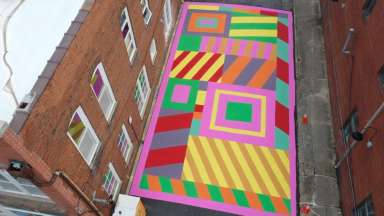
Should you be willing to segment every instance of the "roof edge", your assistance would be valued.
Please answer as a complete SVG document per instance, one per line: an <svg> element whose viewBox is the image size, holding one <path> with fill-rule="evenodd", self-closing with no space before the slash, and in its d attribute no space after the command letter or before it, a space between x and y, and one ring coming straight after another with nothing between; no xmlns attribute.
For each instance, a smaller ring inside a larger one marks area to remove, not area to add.
<svg viewBox="0 0 384 216"><path fill-rule="evenodd" d="M95 0L85 0L74 20L72 21L70 26L64 35L62 39L51 56L43 70L29 93L25 96L16 109L10 122L9 126L15 133L19 133L22 129L29 116L38 100L42 94L56 71L57 67L62 61L69 48L87 17L95 2ZM0 134L1 136L2 123L0 120Z"/></svg>

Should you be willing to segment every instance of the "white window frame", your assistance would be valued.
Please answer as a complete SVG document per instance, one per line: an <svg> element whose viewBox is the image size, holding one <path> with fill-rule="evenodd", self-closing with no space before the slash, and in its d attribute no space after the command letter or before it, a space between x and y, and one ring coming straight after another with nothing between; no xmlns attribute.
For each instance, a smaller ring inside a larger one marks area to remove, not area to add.
<svg viewBox="0 0 384 216"><path fill-rule="evenodd" d="M7 213L7 216L18 216L18 214L15 214L18 213L28 213L28 215L39 216L53 216L55 215L43 213L29 210L23 209L15 208L4 206L0 206L0 210L4 211L4 210L9 211L5 213Z"/></svg>
<svg viewBox="0 0 384 216"><path fill-rule="evenodd" d="M108 167L107 171L105 175L107 175L110 170L114 179L115 177L117 184L116 182L116 187L112 190L112 194L108 194L108 185L104 185L106 184L105 179L103 179L103 184L102 186L106 193L111 196L112 196L113 201L114 199L115 201L119 193L122 183L121 179L120 178L117 173L117 172L113 166L114 165L110 162L108 165Z"/></svg>
<svg viewBox="0 0 384 216"><path fill-rule="evenodd" d="M8 173L6 170L0 169L0 175L7 181L1 180L0 181L1 182L3 182L7 184L11 184L14 187L18 189L16 190L12 190L1 187L1 183L0 186L0 191L8 193L17 194L21 195L26 196L41 198L46 200L50 200L50 198L42 192L39 188L30 181L27 179L24 180L27 181L23 183L19 181ZM40 192L38 193L34 193L28 190L27 187L31 187L38 191Z"/></svg>
<svg viewBox="0 0 384 216"><path fill-rule="evenodd" d="M134 147L129 135L124 124L123 123L121 132L119 135L118 145L120 152L121 152L124 159L126 163L129 163L133 150L133 146ZM123 137L122 137L123 135L126 140L127 141L126 146L121 147L121 144Z"/></svg>
<svg viewBox="0 0 384 216"><path fill-rule="evenodd" d="M146 69L145 65L144 65L137 79L134 93L139 113L141 118L143 118L146 108L147 103L150 96L151 90L149 83ZM141 75L145 76L144 77L144 85L146 86L142 86L142 84L140 80ZM143 92L143 89L147 89L147 93ZM137 90L139 94L138 97L137 99L136 94Z"/></svg>
<svg viewBox="0 0 384 216"><path fill-rule="evenodd" d="M95 71L99 70L104 86L103 87L101 90L100 95L98 98L92 86L92 84L90 84L92 91L97 99L99 103L101 109L108 123L111 119L115 110L117 103L114 94L107 76L106 73L105 69L101 61L96 67L93 72L92 77L97 72ZM103 110L101 103L101 100L105 94L109 94L109 96L112 100L112 104L109 106L109 110Z"/></svg>
<svg viewBox="0 0 384 216"><path fill-rule="evenodd" d="M85 127L86 132L82 134L80 138L79 145L75 142L69 132L70 131L67 131L67 135L73 143L76 148L79 152L82 157L86 162L89 166L91 166L94 160L96 154L101 145L101 143L94 130L84 111L80 105L75 111L72 116L69 124L71 123L76 113L78 114ZM91 157L90 158L86 158L81 151L79 146L81 145L86 133L90 133L90 134L95 141L97 143L94 143L93 148L92 148L90 153Z"/></svg>
<svg viewBox="0 0 384 216"><path fill-rule="evenodd" d="M157 54L157 50L155 38L153 38L150 45L150 55L152 63L153 64L155 63Z"/></svg>
<svg viewBox="0 0 384 216"><path fill-rule="evenodd" d="M134 34L130 19L127 7L125 7L122 12L120 16L120 22L122 21L122 16L125 15L125 20L121 23L120 24L120 31L123 32L125 25L128 25L129 30L124 38L124 43L126 47L128 54L130 63L133 63L133 61L136 55L137 51L137 46L135 40ZM132 45L132 49L130 52L131 47Z"/></svg>
<svg viewBox="0 0 384 216"><path fill-rule="evenodd" d="M148 1L149 0L140 0L140 4L142 7L142 13L145 25L148 25L149 21L150 22L152 15L152 13L149 6ZM145 15L145 11L147 11L147 18Z"/></svg>
<svg viewBox="0 0 384 216"><path fill-rule="evenodd" d="M170 0L165 0L164 6L163 9L163 13L164 27L165 41L167 41L169 37L172 25L173 20L172 13L172 8Z"/></svg>

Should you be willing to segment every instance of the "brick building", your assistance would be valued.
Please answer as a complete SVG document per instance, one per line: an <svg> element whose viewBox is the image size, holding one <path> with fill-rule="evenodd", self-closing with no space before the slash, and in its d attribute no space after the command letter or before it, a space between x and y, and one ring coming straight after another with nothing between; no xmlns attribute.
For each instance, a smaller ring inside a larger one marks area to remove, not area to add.
<svg viewBox="0 0 384 216"><path fill-rule="evenodd" d="M321 7L324 29L331 102L336 143L338 179L340 186L343 215L384 215L384 189L383 185L384 175L382 171L384 167L384 146L382 142L384 135L383 131L384 117L382 113L383 109L384 66L384 43L383 39L384 31L384 1L368 0L349 1L339 0L332 1L322 0ZM343 155L349 155L344 160ZM350 154L346 154L350 148Z"/></svg>
<svg viewBox="0 0 384 216"><path fill-rule="evenodd" d="M36 210L47 213L74 215L88 210L89 214L110 215L113 211L113 202L104 204L99 200L116 201L118 193L126 193L131 178L131 174L153 100L156 95L159 80L181 3L179 0L118 0L114 1L86 0L79 12L30 92L21 102L9 124L2 122L0 136L0 165L0 201L7 209L18 208L31 211ZM41 196L37 199L35 194L16 195L3 186L12 181L18 188L23 181L38 191ZM25 203L38 202L30 207Z"/></svg>

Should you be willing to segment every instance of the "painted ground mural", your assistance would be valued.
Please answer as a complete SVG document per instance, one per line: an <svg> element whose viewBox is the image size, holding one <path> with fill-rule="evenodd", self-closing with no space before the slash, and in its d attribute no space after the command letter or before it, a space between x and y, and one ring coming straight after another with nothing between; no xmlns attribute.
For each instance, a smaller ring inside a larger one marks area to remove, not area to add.
<svg viewBox="0 0 384 216"><path fill-rule="evenodd" d="M296 215L296 189L294 113L294 77L292 47L292 16L290 12L254 7L221 4L185 3L172 46L168 62L160 88L159 94L134 179L130 194L150 198L197 206L242 215Z"/></svg>

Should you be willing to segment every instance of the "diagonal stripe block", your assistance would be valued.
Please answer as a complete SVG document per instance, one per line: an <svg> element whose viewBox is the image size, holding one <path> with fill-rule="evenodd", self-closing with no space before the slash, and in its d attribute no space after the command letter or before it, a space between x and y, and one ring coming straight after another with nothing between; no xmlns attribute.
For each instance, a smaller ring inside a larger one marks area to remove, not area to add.
<svg viewBox="0 0 384 216"><path fill-rule="evenodd" d="M163 116L159 118L156 127L155 132L162 132L175 130L189 128L191 125L192 119L193 117L193 113L184 113L186 114L182 114L167 116Z"/></svg>
<svg viewBox="0 0 384 216"><path fill-rule="evenodd" d="M277 77L286 83L289 84L289 66L286 62L279 58L277 58Z"/></svg>
<svg viewBox="0 0 384 216"><path fill-rule="evenodd" d="M224 63L225 55L220 54L200 52L178 51L176 54L172 69L169 77L174 77L182 79L196 80L203 81L210 81L215 82L221 78Z"/></svg>
<svg viewBox="0 0 384 216"><path fill-rule="evenodd" d="M280 22L278 22L278 38L287 43L288 43L288 27L282 23Z"/></svg>
<svg viewBox="0 0 384 216"><path fill-rule="evenodd" d="M182 179L185 180L209 184L257 193L286 198L290 197L289 178L289 169L285 164L287 161L287 152L279 150L236 142L217 139L211 139L200 136L190 136L189 138L187 151L182 174Z"/></svg>
<svg viewBox="0 0 384 216"><path fill-rule="evenodd" d="M152 150L149 152L147 161L145 166L146 168L151 167L161 166L173 164L178 164L183 162L185 157L186 151L186 146L177 146L175 147L165 148Z"/></svg>
<svg viewBox="0 0 384 216"><path fill-rule="evenodd" d="M289 110L284 106L278 102L276 102L276 127L277 127L287 134L289 134Z"/></svg>

